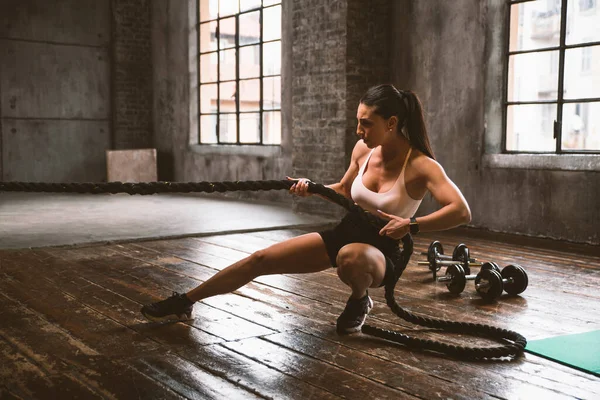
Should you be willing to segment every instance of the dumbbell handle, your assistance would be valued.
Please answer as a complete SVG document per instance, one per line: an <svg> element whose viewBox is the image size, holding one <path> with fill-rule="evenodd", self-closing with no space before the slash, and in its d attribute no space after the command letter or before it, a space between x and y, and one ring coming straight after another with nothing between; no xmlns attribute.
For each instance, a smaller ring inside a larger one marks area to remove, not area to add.
<svg viewBox="0 0 600 400"><path fill-rule="evenodd" d="M437 282L448 282L453 280L451 276L447 275L446 275L438 278L437 277ZM474 280L476 279L477 275L466 275L465 278L465 280Z"/></svg>
<svg viewBox="0 0 600 400"><path fill-rule="evenodd" d="M485 288L489 287L490 285L488 281L483 281L483 283L476 284L476 289ZM503 278L502 281L503 284L509 283L513 283L514 282L514 278L510 277L511 278Z"/></svg>
<svg viewBox="0 0 600 400"><path fill-rule="evenodd" d="M436 265L444 266L457 265L463 265L462 261L457 260L451 261L441 261L437 260ZM472 266L477 267L482 265L483 264L478 262L474 263L469 262L469 266ZM429 261L418 261L418 265L429 265Z"/></svg>
<svg viewBox="0 0 600 400"><path fill-rule="evenodd" d="M438 254L437 253L436 258L444 260L453 260L452 256L443 254ZM478 262L477 261L477 259L473 258L469 258L469 262L472 263ZM421 252L421 255L428 255L428 252Z"/></svg>

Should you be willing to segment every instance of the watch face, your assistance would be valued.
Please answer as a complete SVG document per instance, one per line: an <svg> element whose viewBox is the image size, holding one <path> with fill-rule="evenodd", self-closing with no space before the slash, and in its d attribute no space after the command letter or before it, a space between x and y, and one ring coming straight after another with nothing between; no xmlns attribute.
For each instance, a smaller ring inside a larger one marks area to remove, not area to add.
<svg viewBox="0 0 600 400"><path fill-rule="evenodd" d="M411 234L415 234L419 232L419 225L416 223L411 223L410 226L410 232Z"/></svg>

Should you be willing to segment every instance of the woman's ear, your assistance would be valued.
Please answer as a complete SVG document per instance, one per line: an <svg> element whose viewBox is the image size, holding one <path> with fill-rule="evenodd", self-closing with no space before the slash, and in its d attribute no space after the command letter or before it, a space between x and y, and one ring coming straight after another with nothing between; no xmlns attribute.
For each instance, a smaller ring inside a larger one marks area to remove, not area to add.
<svg viewBox="0 0 600 400"><path fill-rule="evenodd" d="M388 121L388 129L392 130L396 130L398 122L398 118L395 116L391 116Z"/></svg>

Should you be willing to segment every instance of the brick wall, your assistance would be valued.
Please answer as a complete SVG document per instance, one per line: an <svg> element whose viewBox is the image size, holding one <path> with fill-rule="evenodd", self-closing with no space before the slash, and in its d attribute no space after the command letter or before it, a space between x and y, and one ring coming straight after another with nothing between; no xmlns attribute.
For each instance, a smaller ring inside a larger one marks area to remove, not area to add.
<svg viewBox="0 0 600 400"><path fill-rule="evenodd" d="M115 149L147 148L152 146L152 66L151 21L151 0L112 0L112 64L111 68L112 80L112 117L113 145Z"/></svg>
<svg viewBox="0 0 600 400"><path fill-rule="evenodd" d="M356 112L359 98L369 86L389 79L389 39L391 31L388 19L391 11L390 1L378 0L366 2L358 0L310 0L306 1L293 1L292 52L292 105L293 169L295 176L307 177L324 184L336 183L340 180L348 166L352 149L357 139L355 134ZM321 213L328 215L339 215L343 212L340 207L315 198L296 200L294 208L299 211Z"/></svg>

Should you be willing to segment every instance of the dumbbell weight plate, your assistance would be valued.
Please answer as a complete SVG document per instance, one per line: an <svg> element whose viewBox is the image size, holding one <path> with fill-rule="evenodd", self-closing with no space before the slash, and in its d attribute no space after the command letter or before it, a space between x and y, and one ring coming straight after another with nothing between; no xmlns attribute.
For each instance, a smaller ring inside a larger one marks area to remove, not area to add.
<svg viewBox="0 0 600 400"><path fill-rule="evenodd" d="M514 282L508 282L504 284L504 290L510 295L516 295L522 293L527 288L528 284L528 277L526 272L521 266L517 265L509 265L502 269L501 275L503 279L508 279L512 278Z"/></svg>
<svg viewBox="0 0 600 400"><path fill-rule="evenodd" d="M437 255L443 255L444 253L443 247L440 241L433 241L429 246L427 254L427 259L430 264L433 264Z"/></svg>
<svg viewBox="0 0 600 400"><path fill-rule="evenodd" d="M445 273L446 277L450 277L451 279L446 285L450 293L457 295L463 292L466 285L466 281L464 269L459 265L452 265L447 268Z"/></svg>
<svg viewBox="0 0 600 400"><path fill-rule="evenodd" d="M470 270L469 263L470 255L467 246L463 244L460 244L454 249L452 257L453 261L460 261L462 267L466 275L470 275L471 271Z"/></svg>
<svg viewBox="0 0 600 400"><path fill-rule="evenodd" d="M494 270L487 269L480 271L475 280L476 290L479 295L485 300L489 302L496 301L501 295L503 291L503 286L502 277L500 273ZM487 283L486 287L477 287L477 285Z"/></svg>
<svg viewBox="0 0 600 400"><path fill-rule="evenodd" d="M452 255L452 259L454 260L458 260L460 259L459 256L461 256L464 252L466 248L467 252L468 255L468 249L466 245L462 243L458 245L457 245L454 250Z"/></svg>
<svg viewBox="0 0 600 400"><path fill-rule="evenodd" d="M493 270L500 273L501 272L500 269L496 263L492 262L486 262L482 264L481 269L480 271L487 270Z"/></svg>

